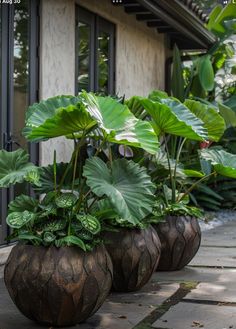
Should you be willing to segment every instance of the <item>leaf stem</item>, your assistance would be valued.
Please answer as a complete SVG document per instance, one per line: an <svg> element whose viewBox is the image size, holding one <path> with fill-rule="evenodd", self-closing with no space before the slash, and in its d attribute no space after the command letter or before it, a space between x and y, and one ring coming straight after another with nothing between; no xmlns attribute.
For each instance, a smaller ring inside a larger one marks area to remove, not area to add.
<svg viewBox="0 0 236 329"><path fill-rule="evenodd" d="M208 175L205 176L200 179L190 186L190 188L188 188L186 192L176 201L179 202L184 199L184 197L190 193L197 185L206 179L216 174L216 172L214 171Z"/></svg>
<svg viewBox="0 0 236 329"><path fill-rule="evenodd" d="M53 164L53 168L54 184L54 190L56 194L57 191L57 183L56 174L57 170L56 163L56 150L54 150Z"/></svg>
<svg viewBox="0 0 236 329"><path fill-rule="evenodd" d="M171 168L170 160L170 156L169 152L168 147L166 136L167 135L163 135L167 157L169 170L171 186L172 190L172 203L175 203L176 195L176 188L172 173Z"/></svg>

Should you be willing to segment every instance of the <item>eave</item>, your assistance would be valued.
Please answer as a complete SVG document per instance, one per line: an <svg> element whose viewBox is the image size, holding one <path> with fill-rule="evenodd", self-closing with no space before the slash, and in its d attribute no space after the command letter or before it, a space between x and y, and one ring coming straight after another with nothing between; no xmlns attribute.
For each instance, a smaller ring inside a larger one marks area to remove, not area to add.
<svg viewBox="0 0 236 329"><path fill-rule="evenodd" d="M180 49L184 50L197 49L209 49L216 41L216 37L204 26L204 22L206 19L205 15L201 15L202 19L200 19L196 13L196 5L190 2L190 0L123 0L121 4L124 8L125 12L131 15L135 15L138 21L143 21L148 27L157 29L158 33L165 33L169 36L171 49L175 43L176 43ZM189 3L191 4L189 9Z"/></svg>

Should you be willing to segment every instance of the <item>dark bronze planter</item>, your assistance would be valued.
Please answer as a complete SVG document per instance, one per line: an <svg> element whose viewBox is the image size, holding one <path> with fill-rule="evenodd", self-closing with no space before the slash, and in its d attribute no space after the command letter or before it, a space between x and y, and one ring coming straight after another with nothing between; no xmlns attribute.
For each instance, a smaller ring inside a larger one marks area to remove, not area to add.
<svg viewBox="0 0 236 329"><path fill-rule="evenodd" d="M110 232L105 235L107 242L106 246L112 260L114 272L113 279L113 290L123 292L127 292L136 291L146 284L157 267L160 256L160 241L154 229L151 227L145 230L135 229L127 229L123 228L118 232Z"/></svg>
<svg viewBox="0 0 236 329"><path fill-rule="evenodd" d="M190 262L197 252L199 248L201 239L201 232L199 224L198 219L193 217L187 216L167 216L165 222L161 222L154 226L157 232L161 242L161 255L159 263L157 270L162 271L180 270L181 269Z"/></svg>
<svg viewBox="0 0 236 329"><path fill-rule="evenodd" d="M112 264L109 256L104 246L100 246L96 248L91 252L84 252L80 249L76 247L65 247L57 248L53 246L49 247L40 247L18 244L12 250L7 261L4 274L5 284L12 299L21 312L27 317L44 325L51 326L70 326L82 322L98 310L109 293L112 283Z"/></svg>

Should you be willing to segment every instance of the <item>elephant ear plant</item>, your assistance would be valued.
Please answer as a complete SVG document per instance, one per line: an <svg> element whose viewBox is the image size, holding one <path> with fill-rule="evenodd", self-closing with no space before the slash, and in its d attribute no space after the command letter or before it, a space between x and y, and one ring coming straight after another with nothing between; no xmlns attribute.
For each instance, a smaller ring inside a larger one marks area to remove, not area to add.
<svg viewBox="0 0 236 329"><path fill-rule="evenodd" d="M156 195L157 199L154 209L154 221L161 218L165 221L157 224L156 228L162 243L162 253L160 262L158 268L160 270L173 270L182 268L190 261L197 251L200 243L200 228L196 217L201 217L201 211L197 208L188 205L188 198L191 191L200 183L204 180L217 173L221 167L221 174L234 176L234 169L230 170L222 170L226 162L222 162L223 156L227 159L235 156L223 153L215 155L217 151L207 150L200 152L200 163L206 163L211 161L214 166L214 171L206 173L193 167L186 168L181 162L181 157L183 157L184 145L186 141L197 141L201 142L210 141L218 141L224 132L225 128L225 124L224 120L214 108L194 100L186 100L182 104L178 99L171 97L160 91L155 91L150 94L148 98L144 98L135 96L126 102L134 114L140 117L147 118L151 123L155 131L161 142L160 150L151 159L151 163L149 163L149 171L157 185ZM173 248L178 243L178 255ZM231 160L229 166L235 167Z"/></svg>
<svg viewBox="0 0 236 329"><path fill-rule="evenodd" d="M110 204L117 216L134 225L151 212L153 204L153 184L145 169L133 162L125 159L111 159L111 145L116 144L128 145L144 149L154 155L159 145L158 140L150 123L139 120L129 111L128 107L109 97L98 97L91 93L83 92L77 96L57 96L35 104L29 107L26 113L26 123L23 132L26 139L31 142L42 142L51 138L62 136L73 139L75 147L69 163L57 163L56 152L52 165L38 167L27 161L29 157L26 151L19 149L12 152L0 151L0 187L6 188L17 183L27 182L31 184L36 196L20 195L10 202L7 223L13 230L12 236L22 242L13 248L5 268L5 283L12 298L23 314L33 320L52 326L72 325L83 321L100 307L110 290L112 277L112 265L109 256L102 243L105 228L104 211L102 216L98 206L101 202ZM92 153L88 150L92 144Z"/></svg>

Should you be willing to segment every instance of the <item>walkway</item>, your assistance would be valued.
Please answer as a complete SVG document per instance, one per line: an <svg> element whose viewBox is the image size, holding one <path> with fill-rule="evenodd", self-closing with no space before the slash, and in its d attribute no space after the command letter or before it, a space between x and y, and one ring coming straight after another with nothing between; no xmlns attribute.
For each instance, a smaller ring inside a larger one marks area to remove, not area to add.
<svg viewBox="0 0 236 329"><path fill-rule="evenodd" d="M137 293L121 294L111 294L106 302L99 311L85 323L72 328L79 329L152 329L192 329L196 328L211 329L236 329L236 222L232 222L208 231L203 234L201 247L197 255L188 267L181 271L175 272L158 272L154 274L150 283ZM0 283L0 329L30 329L43 328L23 317L17 310L9 298L1 278Z"/></svg>

